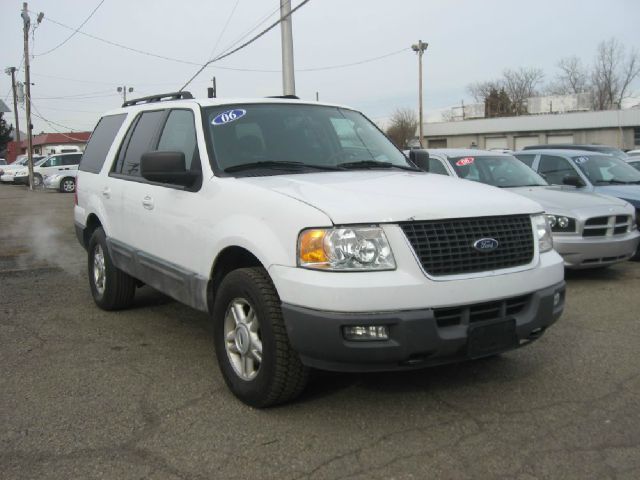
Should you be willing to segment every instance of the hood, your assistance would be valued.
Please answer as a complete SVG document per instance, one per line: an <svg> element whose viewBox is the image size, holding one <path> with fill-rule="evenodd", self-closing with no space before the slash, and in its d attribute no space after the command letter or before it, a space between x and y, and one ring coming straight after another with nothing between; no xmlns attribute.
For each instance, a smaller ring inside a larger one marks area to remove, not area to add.
<svg viewBox="0 0 640 480"><path fill-rule="evenodd" d="M597 193L612 196L626 200L627 200L636 207L640 207L640 185L634 185L617 185L595 186L593 190Z"/></svg>
<svg viewBox="0 0 640 480"><path fill-rule="evenodd" d="M517 214L543 212L540 205L519 195L475 182L421 172L385 171L365 171L333 172L238 178L240 181L271 190L308 204L324 212L336 224L379 223L391 222Z"/></svg>
<svg viewBox="0 0 640 480"><path fill-rule="evenodd" d="M599 209L602 207L606 207L623 210L627 204L625 201L608 196L587 192L581 192L574 189L570 191L554 187L526 187L510 188L509 191L522 195L541 204L545 211L551 213L561 212L565 214L577 211L588 211L592 209Z"/></svg>

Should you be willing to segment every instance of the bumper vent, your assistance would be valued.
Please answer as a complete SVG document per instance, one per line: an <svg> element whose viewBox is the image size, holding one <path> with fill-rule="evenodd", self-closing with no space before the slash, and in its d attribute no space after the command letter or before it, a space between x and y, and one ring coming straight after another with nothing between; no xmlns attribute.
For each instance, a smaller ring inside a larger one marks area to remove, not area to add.
<svg viewBox="0 0 640 480"><path fill-rule="evenodd" d="M485 217L399 223L411 244L425 271L430 275L439 276L488 271L526 265L532 261L534 252L534 242L530 216L526 215ZM497 240L498 247L489 252L476 250L473 245L478 239L491 238Z"/></svg>
<svg viewBox="0 0 640 480"><path fill-rule="evenodd" d="M434 309L434 315L439 328L473 323L476 322L503 318L515 315L521 312L525 309L529 302L531 295L524 295L503 300L469 305L461 307L446 308Z"/></svg>

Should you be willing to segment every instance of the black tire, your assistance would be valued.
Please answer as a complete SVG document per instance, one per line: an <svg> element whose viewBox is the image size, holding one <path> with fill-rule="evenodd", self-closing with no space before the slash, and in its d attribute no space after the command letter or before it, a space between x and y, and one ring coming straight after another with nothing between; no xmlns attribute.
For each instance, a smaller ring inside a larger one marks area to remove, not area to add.
<svg viewBox="0 0 640 480"><path fill-rule="evenodd" d="M34 188L37 188L42 186L43 184L43 180L41 175L37 173L34 173L33 178L33 184Z"/></svg>
<svg viewBox="0 0 640 480"><path fill-rule="evenodd" d="M248 405L259 408L264 408L289 401L297 397L305 388L310 370L302 364L298 355L290 345L282 315L279 297L266 271L259 267L234 270L224 278L217 292L213 313L215 349L220 369L226 383L235 396ZM226 347L225 320L232 304L238 300L245 301L254 311L259 323L259 335L261 342L261 359L254 378L247 380L242 378L235 370Z"/></svg>
<svg viewBox="0 0 640 480"><path fill-rule="evenodd" d="M59 190L62 193L71 193L75 192L75 179L72 177L65 177L60 181Z"/></svg>
<svg viewBox="0 0 640 480"><path fill-rule="evenodd" d="M88 270L89 282L93 298L96 304L101 308L105 310L117 310L126 308L130 306L133 300L135 293L136 283L135 279L116 267L113 263L108 251L105 234L102 228L98 227L93 233L89 242L88 255ZM102 278L98 279L94 273L96 268L95 263L98 253L102 254Z"/></svg>

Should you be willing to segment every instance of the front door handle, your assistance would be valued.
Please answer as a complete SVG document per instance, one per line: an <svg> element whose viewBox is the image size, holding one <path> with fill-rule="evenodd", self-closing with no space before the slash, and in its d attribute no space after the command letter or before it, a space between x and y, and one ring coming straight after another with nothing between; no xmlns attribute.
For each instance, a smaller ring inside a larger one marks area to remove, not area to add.
<svg viewBox="0 0 640 480"><path fill-rule="evenodd" d="M145 196L142 202L143 207L148 210L152 210L154 208L154 204L153 199L149 196Z"/></svg>
<svg viewBox="0 0 640 480"><path fill-rule="evenodd" d="M107 187L103 189L102 194L104 198L109 199L111 196L111 192L110 188Z"/></svg>

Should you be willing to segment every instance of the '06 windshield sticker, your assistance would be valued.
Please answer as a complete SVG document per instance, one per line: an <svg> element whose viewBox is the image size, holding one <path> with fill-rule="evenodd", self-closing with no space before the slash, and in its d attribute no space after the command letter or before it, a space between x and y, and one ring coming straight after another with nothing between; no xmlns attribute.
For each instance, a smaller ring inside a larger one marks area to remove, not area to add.
<svg viewBox="0 0 640 480"><path fill-rule="evenodd" d="M246 110L242 109L234 109L223 112L219 114L211 121L212 125L217 126L226 124L232 122L241 118L247 114Z"/></svg>
<svg viewBox="0 0 640 480"><path fill-rule="evenodd" d="M465 166L473 164L475 159L473 158L475 157L465 157L460 159L456 162L456 166Z"/></svg>
<svg viewBox="0 0 640 480"><path fill-rule="evenodd" d="M584 156L582 157L577 157L574 159L575 163L579 164L579 165L584 163L588 161L589 160L588 157L584 157Z"/></svg>

